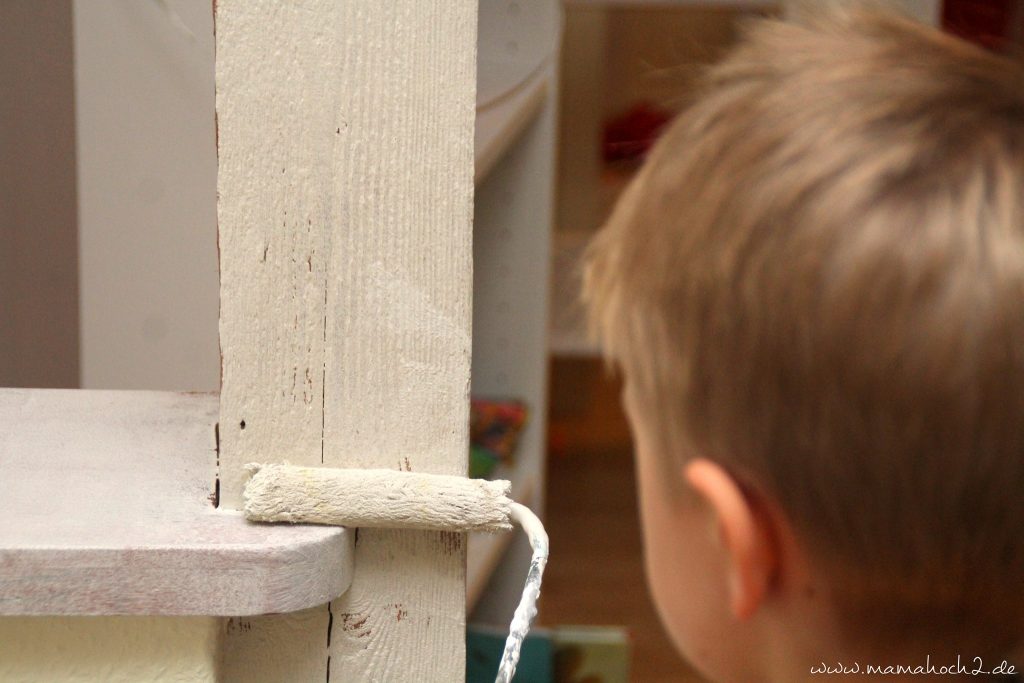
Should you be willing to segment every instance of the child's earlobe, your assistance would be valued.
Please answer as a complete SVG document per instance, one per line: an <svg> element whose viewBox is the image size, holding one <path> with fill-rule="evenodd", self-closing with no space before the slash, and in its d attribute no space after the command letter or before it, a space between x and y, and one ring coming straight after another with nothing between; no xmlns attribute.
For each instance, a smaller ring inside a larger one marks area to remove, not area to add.
<svg viewBox="0 0 1024 683"><path fill-rule="evenodd" d="M724 467L707 459L699 458L687 464L684 471L685 479L710 510L720 534L723 558L728 574L726 578L731 611L738 620L750 618L763 602L776 572L777 557L773 547L770 522L745 494L741 486Z"/></svg>

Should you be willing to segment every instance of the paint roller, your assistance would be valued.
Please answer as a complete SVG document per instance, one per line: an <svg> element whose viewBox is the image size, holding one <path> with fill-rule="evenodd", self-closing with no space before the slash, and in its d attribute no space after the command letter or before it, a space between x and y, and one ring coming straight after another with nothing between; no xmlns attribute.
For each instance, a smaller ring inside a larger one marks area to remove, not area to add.
<svg viewBox="0 0 1024 683"><path fill-rule="evenodd" d="M548 555L548 538L540 521L529 509L509 499L510 483L503 480L491 481L453 476L374 469L345 469L306 467L287 464L250 464L245 467L251 475L244 490L244 514L249 521L304 523L347 526L463 532L508 532L514 523L523 528L530 542L533 554L523 594L513 618L495 683L509 683L514 675L523 641L536 615L536 604Z"/></svg>

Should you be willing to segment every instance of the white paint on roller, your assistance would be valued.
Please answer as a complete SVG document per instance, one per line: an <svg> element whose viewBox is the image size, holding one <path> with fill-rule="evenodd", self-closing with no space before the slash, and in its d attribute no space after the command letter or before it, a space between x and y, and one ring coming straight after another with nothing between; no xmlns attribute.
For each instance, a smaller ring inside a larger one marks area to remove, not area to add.
<svg viewBox="0 0 1024 683"><path fill-rule="evenodd" d="M495 683L509 683L513 678L524 640L536 616L542 578L549 554L548 537L540 520L526 507L509 499L510 482L479 480L447 475L434 475L378 469L339 469L253 463L245 466L251 476L244 489L244 513L252 521L330 524L354 527L371 527L397 529L418 529L451 532L511 530L510 520L520 525L527 534L533 553L523 593L513 618Z"/></svg>
<svg viewBox="0 0 1024 683"><path fill-rule="evenodd" d="M305 467L286 464L251 464L246 467L253 474L244 490L244 512L250 521L308 523L361 527L416 529L442 531L510 531L511 502L509 498L510 481L490 481L460 477L375 469L348 469Z"/></svg>

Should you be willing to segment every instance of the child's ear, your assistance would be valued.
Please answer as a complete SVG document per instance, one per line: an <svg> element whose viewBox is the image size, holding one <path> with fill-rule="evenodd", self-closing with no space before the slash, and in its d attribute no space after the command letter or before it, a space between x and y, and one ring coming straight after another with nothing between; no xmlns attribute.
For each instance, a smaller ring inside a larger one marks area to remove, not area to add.
<svg viewBox="0 0 1024 683"><path fill-rule="evenodd" d="M721 466L707 459L699 458L688 463L685 468L686 479L713 515L723 543L728 567L728 588L731 610L738 619L746 619L752 616L762 603L776 573L779 556L773 540L772 521L744 492L736 480Z"/></svg>

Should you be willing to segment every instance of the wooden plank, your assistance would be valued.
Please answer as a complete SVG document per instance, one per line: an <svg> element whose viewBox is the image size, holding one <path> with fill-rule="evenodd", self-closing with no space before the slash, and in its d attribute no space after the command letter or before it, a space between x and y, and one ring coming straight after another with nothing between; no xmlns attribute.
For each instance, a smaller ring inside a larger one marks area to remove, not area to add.
<svg viewBox="0 0 1024 683"><path fill-rule="evenodd" d="M351 577L352 554L345 530L311 526L277 527L247 523L238 513L219 511L213 505L217 458L214 427L217 413L217 396L153 392L2 389L0 393L0 541L0 615L118 615L241 615L306 608L343 593Z"/></svg>
<svg viewBox="0 0 1024 683"><path fill-rule="evenodd" d="M309 1L289 3L218 0L216 14L221 272L222 436L221 467L224 503L239 508L246 461L290 461L297 464L405 469L464 476L468 449L468 400L470 359L471 243L476 1L406 0L383 3ZM359 533L353 587L319 619L310 619L300 628L282 629L279 617L250 620L249 629L224 643L225 656L235 662L267 643L314 677L324 672L341 681L461 681L464 676L465 548L461 534L364 530ZM235 669L262 681L273 677L242 663Z"/></svg>

